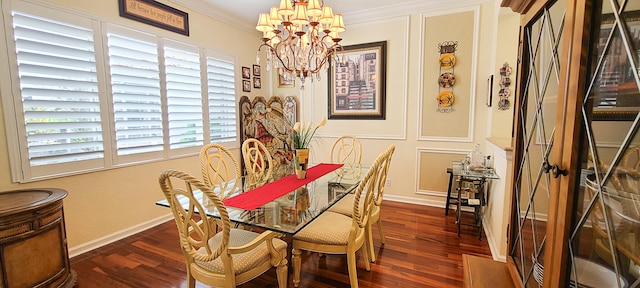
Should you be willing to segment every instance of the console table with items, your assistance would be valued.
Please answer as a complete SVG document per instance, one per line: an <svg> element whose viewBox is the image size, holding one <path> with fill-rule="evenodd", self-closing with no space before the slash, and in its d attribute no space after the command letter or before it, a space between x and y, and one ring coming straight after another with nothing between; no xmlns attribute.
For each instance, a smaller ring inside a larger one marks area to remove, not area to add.
<svg viewBox="0 0 640 288"><path fill-rule="evenodd" d="M485 191L485 184L487 180L496 179L500 179L492 168L465 168L462 162L454 161L451 168L447 168L447 173L449 173L449 180L446 200L445 215L448 215L450 205L456 205L456 214L457 234L460 235L461 225L473 226L478 228L478 236L480 239L482 235L481 212L481 207L486 205L488 200ZM474 220L471 222L462 222L462 207L472 207ZM452 188L454 179L457 184L454 190Z"/></svg>

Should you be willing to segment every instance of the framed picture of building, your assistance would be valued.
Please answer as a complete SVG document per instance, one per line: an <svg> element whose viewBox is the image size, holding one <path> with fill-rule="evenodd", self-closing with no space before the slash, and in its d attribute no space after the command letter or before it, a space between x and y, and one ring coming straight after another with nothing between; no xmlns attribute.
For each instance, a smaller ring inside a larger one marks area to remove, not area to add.
<svg viewBox="0 0 640 288"><path fill-rule="evenodd" d="M328 114L328 119L385 119L386 72L386 41L354 45L344 47L344 62L336 64L331 60L328 71L329 75Z"/></svg>

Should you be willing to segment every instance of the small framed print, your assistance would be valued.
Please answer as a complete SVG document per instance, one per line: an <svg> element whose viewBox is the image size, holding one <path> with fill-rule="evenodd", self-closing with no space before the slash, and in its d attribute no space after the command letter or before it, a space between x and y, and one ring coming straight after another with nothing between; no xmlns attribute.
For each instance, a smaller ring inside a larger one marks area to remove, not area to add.
<svg viewBox="0 0 640 288"><path fill-rule="evenodd" d="M258 65L254 64L253 67L253 76L261 76L261 72L260 65Z"/></svg>
<svg viewBox="0 0 640 288"><path fill-rule="evenodd" d="M242 67L242 78L245 79L250 79L251 77L251 69L248 67Z"/></svg>
<svg viewBox="0 0 640 288"><path fill-rule="evenodd" d="M255 88L260 89L261 87L261 78L259 77L254 77L253 80L253 88Z"/></svg>
<svg viewBox="0 0 640 288"><path fill-rule="evenodd" d="M278 87L281 88L286 88L295 87L295 78L291 77L285 77L283 74L282 69L284 68L278 68Z"/></svg>
<svg viewBox="0 0 640 288"><path fill-rule="evenodd" d="M243 92L251 92L251 81L249 80L243 80Z"/></svg>

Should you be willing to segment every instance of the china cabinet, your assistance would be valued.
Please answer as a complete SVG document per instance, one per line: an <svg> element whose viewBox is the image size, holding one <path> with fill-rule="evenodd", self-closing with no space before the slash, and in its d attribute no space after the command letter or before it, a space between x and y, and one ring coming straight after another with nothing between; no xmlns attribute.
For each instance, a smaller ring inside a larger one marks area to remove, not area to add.
<svg viewBox="0 0 640 288"><path fill-rule="evenodd" d="M521 287L640 287L640 151L640 114L640 79L638 75L640 56L640 1L620 0L503 0L502 5L522 14L514 129L514 161L511 208L509 226L507 267L515 284Z"/></svg>

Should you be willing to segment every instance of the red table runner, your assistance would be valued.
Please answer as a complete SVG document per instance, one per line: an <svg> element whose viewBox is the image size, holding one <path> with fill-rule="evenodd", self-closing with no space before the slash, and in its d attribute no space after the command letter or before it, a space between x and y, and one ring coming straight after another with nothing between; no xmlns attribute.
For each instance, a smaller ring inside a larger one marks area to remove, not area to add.
<svg viewBox="0 0 640 288"><path fill-rule="evenodd" d="M305 179L297 179L295 174L290 175L249 191L243 193L229 198L223 201L225 205L246 210L252 210L257 208L296 189L317 179L328 173L337 169L343 166L343 164L332 164L322 163L307 169L307 174Z"/></svg>

